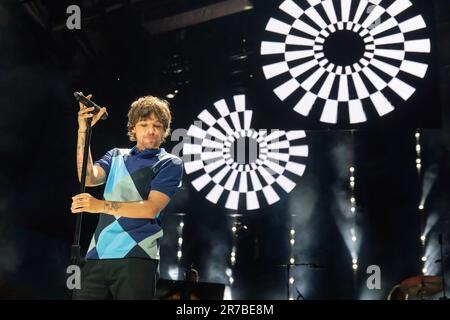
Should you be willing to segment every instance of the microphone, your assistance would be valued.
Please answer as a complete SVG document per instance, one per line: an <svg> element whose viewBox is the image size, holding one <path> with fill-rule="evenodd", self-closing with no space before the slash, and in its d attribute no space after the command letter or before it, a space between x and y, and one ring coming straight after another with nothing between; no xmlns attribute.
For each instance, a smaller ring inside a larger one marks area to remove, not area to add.
<svg viewBox="0 0 450 320"><path fill-rule="evenodd" d="M100 107L95 103L87 98L79 92L74 92L74 95L77 101L81 102L83 104L87 107L93 107L95 108L92 113L95 115L96 114L100 111L101 107ZM108 113L106 112L102 115L101 119L104 120L106 120L108 116Z"/></svg>

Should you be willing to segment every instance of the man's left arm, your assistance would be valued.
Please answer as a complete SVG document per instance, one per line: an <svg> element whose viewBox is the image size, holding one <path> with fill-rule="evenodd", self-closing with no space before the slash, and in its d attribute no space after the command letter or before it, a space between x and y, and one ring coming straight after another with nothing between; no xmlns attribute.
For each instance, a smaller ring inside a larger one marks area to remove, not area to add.
<svg viewBox="0 0 450 320"><path fill-rule="evenodd" d="M80 213L84 212L95 213L102 213L130 218L137 218L154 219L157 215L160 212L165 208L170 201L170 196L156 190L151 190L147 200L128 202L121 202L102 200L97 199L86 193L78 194L72 198L72 208L71 206L72 213Z"/></svg>

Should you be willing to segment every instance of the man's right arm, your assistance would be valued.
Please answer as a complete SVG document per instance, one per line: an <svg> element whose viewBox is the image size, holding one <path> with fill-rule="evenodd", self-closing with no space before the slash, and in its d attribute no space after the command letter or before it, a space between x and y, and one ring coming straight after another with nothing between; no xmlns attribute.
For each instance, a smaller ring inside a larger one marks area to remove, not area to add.
<svg viewBox="0 0 450 320"><path fill-rule="evenodd" d="M91 122L91 126L94 126L106 111L106 108L102 108L95 116L91 112L95 109L92 107L88 108L81 103L79 103L80 109L78 113L78 128L77 151L77 168L78 178L81 183L81 179L85 141L87 137L87 119L92 118ZM93 165L92 158L89 145L87 162L86 179L86 186L97 186L105 183L106 179L106 174L102 167L98 165ZM93 95L88 95L87 98L90 99Z"/></svg>
<svg viewBox="0 0 450 320"><path fill-rule="evenodd" d="M106 180L106 174L102 167L98 165L93 165L93 163L90 148L89 148L87 161L86 176L86 186L90 187L95 186L102 185ZM86 135L86 131L78 130L77 151L77 166L78 178L81 183L81 179L83 160L84 150Z"/></svg>

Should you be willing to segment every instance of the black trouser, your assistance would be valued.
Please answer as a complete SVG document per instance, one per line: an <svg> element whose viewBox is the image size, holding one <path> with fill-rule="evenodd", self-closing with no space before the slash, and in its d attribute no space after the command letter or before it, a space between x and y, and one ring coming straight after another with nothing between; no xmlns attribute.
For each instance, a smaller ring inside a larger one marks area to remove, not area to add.
<svg viewBox="0 0 450 320"><path fill-rule="evenodd" d="M73 300L102 300L111 299L128 300L133 299L144 300L153 299L155 295L158 264L158 260L131 258L124 259L96 260L87 260L81 272L81 290L73 289Z"/></svg>

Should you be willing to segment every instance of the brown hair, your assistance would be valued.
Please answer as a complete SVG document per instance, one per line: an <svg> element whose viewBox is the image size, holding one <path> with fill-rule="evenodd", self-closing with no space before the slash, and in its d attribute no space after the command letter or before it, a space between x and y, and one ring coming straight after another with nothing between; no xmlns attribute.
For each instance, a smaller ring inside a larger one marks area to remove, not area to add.
<svg viewBox="0 0 450 320"><path fill-rule="evenodd" d="M128 113L128 121L127 126L128 130L128 134L130 141L136 141L136 135L131 131L139 121L144 120L153 115L156 119L162 123L164 132L162 142L164 142L167 137L170 133L170 127L172 118L170 109L170 105L168 101L152 96L145 96L138 99L131 104L131 107Z"/></svg>

